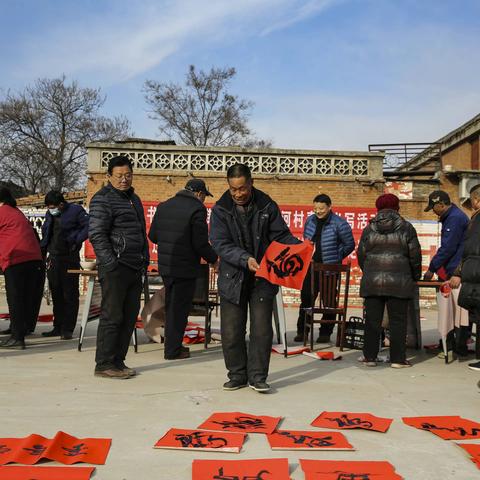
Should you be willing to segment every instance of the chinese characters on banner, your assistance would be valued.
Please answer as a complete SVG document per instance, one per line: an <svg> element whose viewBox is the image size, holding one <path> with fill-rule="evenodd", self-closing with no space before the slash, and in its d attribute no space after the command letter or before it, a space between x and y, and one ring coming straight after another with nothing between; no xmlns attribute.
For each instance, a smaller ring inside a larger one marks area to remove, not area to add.
<svg viewBox="0 0 480 480"><path fill-rule="evenodd" d="M39 435L33 434L25 438L0 438L0 465L4 465L10 463L18 463L28 465L32 465L43 459L53 460L68 465L81 462L95 464L104 464L110 448L111 443L111 439L97 438L78 439L63 432L58 432L52 440Z"/></svg>
<svg viewBox="0 0 480 480"><path fill-rule="evenodd" d="M286 480L290 480L289 471L288 459L283 458L279 459L266 459L244 460L194 460L192 464L192 480Z"/></svg>
<svg viewBox="0 0 480 480"><path fill-rule="evenodd" d="M310 424L313 426L321 428L344 429L359 429L372 430L384 433L388 430L394 419L378 417L368 413L331 412L324 411Z"/></svg>
<svg viewBox="0 0 480 480"><path fill-rule="evenodd" d="M425 416L423 417L403 417L402 419L404 423L415 428L431 432L436 435L445 440L479 439L480 439L480 423L476 422L456 416Z"/></svg>
<svg viewBox="0 0 480 480"><path fill-rule="evenodd" d="M388 462L384 461L341 461L319 460L312 460L300 459L300 465L305 474L305 480L402 480L402 477L395 472L395 468Z"/></svg>
<svg viewBox="0 0 480 480"><path fill-rule="evenodd" d="M202 451L217 451L235 453L239 453L246 438L246 434L221 432L216 432L201 430L196 430L178 429L172 428L155 444L154 448L183 449L192 449Z"/></svg>
<svg viewBox="0 0 480 480"><path fill-rule="evenodd" d="M272 450L278 449L309 450L355 450L347 440L343 434L337 432L299 431L294 431L278 430L266 436Z"/></svg>
<svg viewBox="0 0 480 480"><path fill-rule="evenodd" d="M95 467L50 467L28 466L4 466L0 468L0 479L11 480L89 480L95 469Z"/></svg>
<svg viewBox="0 0 480 480"><path fill-rule="evenodd" d="M259 416L246 413L236 412L223 412L221 413L214 413L204 422L197 428L202 429L220 431L228 431L246 433L257 433L270 434L275 430L282 417Z"/></svg>

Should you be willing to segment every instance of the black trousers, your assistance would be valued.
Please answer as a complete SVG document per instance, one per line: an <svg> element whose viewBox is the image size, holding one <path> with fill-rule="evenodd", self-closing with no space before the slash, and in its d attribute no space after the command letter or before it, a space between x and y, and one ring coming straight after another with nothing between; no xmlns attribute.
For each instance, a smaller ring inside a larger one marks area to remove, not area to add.
<svg viewBox="0 0 480 480"><path fill-rule="evenodd" d="M272 322L273 304L274 297L267 295L264 288L262 290L262 280L256 280L250 276L243 284L240 301L238 305L229 302L223 298L220 298L222 348L229 379L243 382L248 380L250 384L266 381L268 374L272 344L273 332ZM250 312L250 329L248 351L246 341L246 329L248 308Z"/></svg>
<svg viewBox="0 0 480 480"><path fill-rule="evenodd" d="M140 298L142 290L142 272L120 264L112 271L99 273L99 280L102 291L101 313L97 333L96 370L104 370L121 366L125 359L140 307Z"/></svg>
<svg viewBox="0 0 480 480"><path fill-rule="evenodd" d="M173 357L179 354L181 349L183 337L188 320L188 315L192 305L192 301L194 294L196 278L183 278L168 276L162 276L165 288L165 304L166 312L165 335L165 348L164 353L165 357Z"/></svg>
<svg viewBox="0 0 480 480"><path fill-rule="evenodd" d="M18 340L24 340L26 333L36 322L38 314L38 299L43 291L44 268L42 261L30 261L11 266L6 269L4 273L7 300L11 323L12 337Z"/></svg>
<svg viewBox="0 0 480 480"><path fill-rule="evenodd" d="M304 326L306 318L305 309L311 308L319 293L319 284L318 277L314 277L314 297L312 297L311 280L311 270L309 268L303 283L301 293L301 304L299 310L299 314L297 322L297 334L303 334L304 330ZM329 336L332 334L335 324L321 324L320 329L320 336ZM326 320L335 320L335 314L324 314L322 318Z"/></svg>
<svg viewBox="0 0 480 480"><path fill-rule="evenodd" d="M47 264L47 276L52 297L54 322L53 323L54 329L63 334L72 334L76 325L79 307L79 275L67 273L67 269L80 269L79 261L65 260L54 257L50 257Z"/></svg>
<svg viewBox="0 0 480 480"><path fill-rule="evenodd" d="M379 350L382 331L382 324L384 309L386 304L389 320L390 342L390 359L391 363L403 363L406 359L406 348L407 318L409 299L381 296L375 297L367 297L364 299L365 311L365 332L363 354L366 359L374 361L377 357Z"/></svg>

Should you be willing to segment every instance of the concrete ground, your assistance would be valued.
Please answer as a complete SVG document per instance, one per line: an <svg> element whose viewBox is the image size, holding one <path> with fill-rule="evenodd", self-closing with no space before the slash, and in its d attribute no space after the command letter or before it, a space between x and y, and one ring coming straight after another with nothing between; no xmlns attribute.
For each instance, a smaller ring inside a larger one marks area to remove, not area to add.
<svg viewBox="0 0 480 480"><path fill-rule="evenodd" d="M192 459L289 458L292 479L304 479L298 459L385 460L391 462L405 479L437 480L442 479L470 480L480 477L480 471L454 443L404 425L400 419L404 416L435 415L460 415L480 422L480 395L476 385L480 375L467 369L467 364L456 362L446 365L434 356L420 351L409 351L414 368L394 370L385 365L374 368L361 367L357 362L359 351L345 351L342 360L336 362L315 360L301 355L286 359L273 353L269 379L273 389L270 394L259 394L247 388L233 392L224 392L221 388L225 375L221 346L215 345L205 351L202 345L193 346L191 359L179 361L164 361L162 345L148 343L141 332L139 354L130 351L126 363L139 371L138 377L122 381L101 379L93 376L96 322L88 325L83 352L77 352L77 342L42 338L40 333L51 328L48 324L39 326L35 335L29 338L26 351L0 351L0 387L1 437L20 437L35 433L50 437L60 430L79 437L108 437L114 440L105 466L98 466L94 478L101 480L129 480L190 479ZM240 454L163 450L153 450L153 445L170 427L195 428L214 411L235 411L284 417L281 427L291 429L309 429L309 424L322 410L365 412L393 418L394 422L386 434L357 430L344 432L356 452L271 451L263 435L250 435ZM426 311L422 324L425 344L435 342L438 336L435 330L435 311ZM296 311L287 309L289 339L294 336ZM0 329L5 328L7 322L0 322ZM6 305L0 297L0 307Z"/></svg>

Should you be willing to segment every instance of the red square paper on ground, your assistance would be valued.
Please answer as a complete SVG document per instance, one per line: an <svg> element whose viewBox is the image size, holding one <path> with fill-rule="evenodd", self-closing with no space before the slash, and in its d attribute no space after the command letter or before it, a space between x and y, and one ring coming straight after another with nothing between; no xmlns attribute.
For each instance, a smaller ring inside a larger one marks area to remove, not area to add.
<svg viewBox="0 0 480 480"><path fill-rule="evenodd" d="M28 466L4 466L0 468L0 479L5 480L89 480L95 469L95 467L50 467Z"/></svg>
<svg viewBox="0 0 480 480"><path fill-rule="evenodd" d="M335 412L328 412L324 411L310 424L313 426L321 428L344 429L360 429L371 430L385 433L389 428L394 419L378 417L368 413Z"/></svg>
<svg viewBox="0 0 480 480"><path fill-rule="evenodd" d="M290 480L288 459L283 458L281 459L266 459L244 460L194 460L192 464L192 480L242 480L246 479L251 480Z"/></svg>
<svg viewBox="0 0 480 480"><path fill-rule="evenodd" d="M235 453L239 453L246 438L246 434L226 432L216 432L201 430L196 430L178 429L172 428L155 444L154 448L181 449L185 449L201 451L217 451Z"/></svg>
<svg viewBox="0 0 480 480"><path fill-rule="evenodd" d="M402 477L396 473L394 468L389 462L383 461L342 461L320 460L312 460L300 459L300 465L305 474L305 480L402 480Z"/></svg>
<svg viewBox="0 0 480 480"><path fill-rule="evenodd" d="M204 422L197 427L200 429L222 431L228 431L244 433L259 433L268 434L274 432L282 417L278 417L262 416L239 412L217 412L219 413L214 413Z"/></svg>
<svg viewBox="0 0 480 480"><path fill-rule="evenodd" d="M266 436L272 449L286 449L309 450L354 450L343 434L336 432L302 431L294 431L278 430Z"/></svg>
<svg viewBox="0 0 480 480"><path fill-rule="evenodd" d="M415 428L430 432L445 440L456 440L480 438L480 423L476 422L456 416L426 416L422 417L405 417L402 419L404 423Z"/></svg>

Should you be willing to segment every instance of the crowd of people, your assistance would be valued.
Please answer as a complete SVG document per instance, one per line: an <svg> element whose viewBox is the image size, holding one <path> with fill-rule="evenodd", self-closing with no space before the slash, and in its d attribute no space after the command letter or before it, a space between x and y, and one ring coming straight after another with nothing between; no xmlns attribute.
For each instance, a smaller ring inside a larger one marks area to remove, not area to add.
<svg viewBox="0 0 480 480"><path fill-rule="evenodd" d="M203 179L193 178L173 197L159 204L148 233L141 200L133 189L133 169L129 158L120 155L110 159L107 171L108 183L92 197L88 214L81 206L67 202L60 191L50 191L45 198L47 212L40 240L8 190L0 188L0 267L4 273L11 324L0 348L25 349L25 335L34 331L42 296L45 273L52 293L54 325L44 336L71 340L79 307L79 277L67 271L79 268L81 245L88 237L95 252L102 297L97 339L94 375L105 378L128 379L137 374L124 363L138 314L144 278L150 262L147 237L158 246L158 267L165 289L165 360L187 359L191 352L181 344L202 262L214 265L218 273L218 291L220 302L222 347L228 379L222 388L229 391L248 386L258 392L267 392L271 388L267 382L272 344L272 315L277 286L255 274L270 243L296 244L301 242L290 231L276 202L268 195L255 187L249 166L242 164L232 165L227 172L227 189L214 205L208 228L205 198L211 195ZM421 249L415 228L399 214L399 197L385 193L376 200L377 214L363 231L358 248L358 261L363 273L360 289L365 309L365 334L362 364L369 367L377 365L385 308L388 312L391 368L411 367L406 355L408 303L414 296L422 271ZM435 274L452 292L438 294L439 318L453 314L455 327L446 340L458 355L466 355L471 326L480 316L480 255L479 247L480 217L480 183L471 190L468 206L475 211L471 219L453 203L445 191L431 192L426 210L433 210L442 224L441 245L429 264L424 280L431 280ZM355 245L350 225L332 210L332 201L327 194L319 194L313 200L313 213L305 222L304 239L315 245L312 262L339 264L354 251ZM318 297L319 287L308 270L302 289L295 342L304 342L309 328L305 323L305 313ZM328 343L334 327L333 317L326 315L319 331L318 343ZM470 369L480 370L480 361L469 364ZM248 313L250 320L248 345L246 339Z"/></svg>

